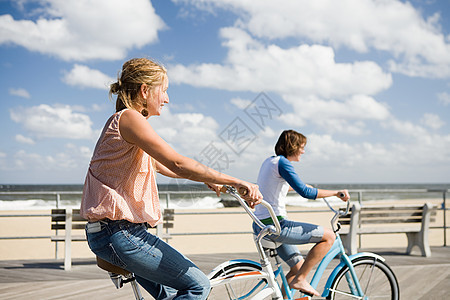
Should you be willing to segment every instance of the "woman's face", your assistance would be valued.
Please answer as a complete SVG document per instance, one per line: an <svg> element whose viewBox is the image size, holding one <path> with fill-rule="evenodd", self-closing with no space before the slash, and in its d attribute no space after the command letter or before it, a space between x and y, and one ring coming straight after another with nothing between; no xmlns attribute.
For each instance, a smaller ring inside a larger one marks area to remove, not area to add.
<svg viewBox="0 0 450 300"><path fill-rule="evenodd" d="M290 161L296 161L296 162L300 161L301 156L305 153L305 148L306 144L302 144L299 149L298 152L286 158Z"/></svg>
<svg viewBox="0 0 450 300"><path fill-rule="evenodd" d="M148 117L157 115L159 116L164 105L164 104L169 103L169 98L167 93L168 85L168 81L166 77L162 85L158 86L152 91L148 91L147 105L148 113L149 111L149 115Z"/></svg>

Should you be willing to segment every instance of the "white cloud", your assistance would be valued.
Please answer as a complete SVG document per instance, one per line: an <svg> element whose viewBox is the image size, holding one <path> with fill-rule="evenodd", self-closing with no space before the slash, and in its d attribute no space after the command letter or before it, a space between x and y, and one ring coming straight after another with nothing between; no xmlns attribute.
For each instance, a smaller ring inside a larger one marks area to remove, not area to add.
<svg viewBox="0 0 450 300"><path fill-rule="evenodd" d="M360 142L350 143L338 141L329 135L312 134L308 136L308 142L305 154L302 159L302 169L309 173L315 181L324 182L338 178L344 182L348 180L355 181L355 171L357 176L373 182L387 182L394 180L405 182L419 178L423 180L442 181L443 179L439 173L433 174L427 174L425 178L416 172L412 172L408 167L412 165L416 171L423 167L438 166L450 166L450 135L422 135L418 132L416 136L411 136L405 143L388 143Z"/></svg>
<svg viewBox="0 0 450 300"><path fill-rule="evenodd" d="M34 140L28 137L26 137L20 134L19 134L15 136L15 140L20 143L28 144L32 145L35 144Z"/></svg>
<svg viewBox="0 0 450 300"><path fill-rule="evenodd" d="M427 19L409 3L400 1L352 0L343 1L327 0L316 1L302 0L291 0L283 1L283 5L271 0L257 1L225 0L214 0L205 5L205 1L197 1L193 4L199 8L211 11L214 6L232 11L239 15L240 19L236 22L236 26L244 28L259 38L279 39L293 37L299 39L306 39L315 43L326 43L335 47L346 47L361 52L366 52L373 49L389 52L394 58L389 62L392 71L404 73L410 76L444 77L450 77L450 44L440 27L440 16L438 12Z"/></svg>
<svg viewBox="0 0 450 300"><path fill-rule="evenodd" d="M3 169L8 168L12 168L22 170L27 170L33 174L38 171L45 173L51 170L59 172L63 170L66 174L68 170L83 169L82 167L87 165L92 154L87 147L72 145L74 144L67 144L58 152L44 155L39 153L29 152L22 150L17 151L13 156L12 161L7 164L2 166Z"/></svg>
<svg viewBox="0 0 450 300"><path fill-rule="evenodd" d="M438 115L429 113L426 113L422 118L420 121L421 121L421 123L428 127L432 129L438 129L445 125L445 123Z"/></svg>
<svg viewBox="0 0 450 300"><path fill-rule="evenodd" d="M32 97L30 95L29 93L26 89L20 88L14 89L16 88L10 88L9 90L9 94L11 95L20 97L28 99Z"/></svg>
<svg viewBox="0 0 450 300"><path fill-rule="evenodd" d="M50 106L42 103L41 105L33 107L19 107L11 109L10 114L12 120L22 125L29 134L38 138L57 138L80 139L91 139L95 134L91 128L92 122L87 115L73 112L72 108L67 105L58 105Z"/></svg>
<svg viewBox="0 0 450 300"><path fill-rule="evenodd" d="M229 101L238 108L240 109L244 109L250 105L251 103L251 101L246 99L238 98L234 98Z"/></svg>
<svg viewBox="0 0 450 300"><path fill-rule="evenodd" d="M186 83L194 86L209 87L228 90L238 90L258 92L263 91L272 91L281 95L286 102L292 105L294 112L288 112L283 116L282 121L290 125L302 126L310 121L324 129L330 132L344 132L354 135L360 135L367 132L364 122L368 120L385 120L390 114L386 105L379 103L371 96L389 88L393 82L390 74L386 73L375 63L368 61L357 61L353 63L339 63L335 61L333 48L316 45L312 46L304 45L285 49L273 44L266 46L257 41L245 32L235 28L223 28L222 35L225 39L224 43L229 49L227 60L224 65L214 64L203 64L186 66L180 65L171 66L169 70L171 81L177 83ZM236 105L243 105L242 101L234 99L232 103Z"/></svg>
<svg viewBox="0 0 450 300"><path fill-rule="evenodd" d="M105 89L105 90L109 89L109 84L113 82L115 79L107 75L98 70L92 69L84 65L75 64L70 71L65 73L62 79L66 84L82 88L88 88Z"/></svg>
<svg viewBox="0 0 450 300"><path fill-rule="evenodd" d="M150 124L154 127L155 131L178 151L180 154L192 157L199 154L210 142L218 139L217 133L218 125L216 121L212 118L199 113L186 113L174 114L167 108L164 109L160 117L151 117L149 120Z"/></svg>
<svg viewBox="0 0 450 300"><path fill-rule="evenodd" d="M445 92L441 92L443 93L439 93L437 94L438 100L439 102L445 106L450 105L450 94Z"/></svg>
<svg viewBox="0 0 450 300"><path fill-rule="evenodd" d="M307 122L311 122L327 132L341 132L353 135L359 135L366 133L365 124L366 121L383 121L391 117L390 113L386 105L378 102L372 97L364 95L354 95L343 101L330 100L326 100L314 97L299 98L295 96L286 96L284 99L294 107L294 113L289 113L283 116L279 119L287 124L299 127L304 126Z"/></svg>
<svg viewBox="0 0 450 300"><path fill-rule="evenodd" d="M428 133L425 128L422 127L414 124L408 121L402 121L394 118L383 124L383 126L387 129L391 129L405 136L415 137L416 135L424 136Z"/></svg>
<svg viewBox="0 0 450 300"><path fill-rule="evenodd" d="M343 97L354 94L375 94L390 87L392 83L391 75L383 72L377 64L368 61L349 63L337 63L334 58L334 52L332 48L318 45L312 46L305 45L284 49L274 44L266 46L253 39L242 30L234 28L224 28L221 32L225 40L224 43L229 49L228 57L224 65L206 63L197 65L184 66L179 64L169 67L171 81L175 83L184 83L199 87L209 87L235 91L275 91L281 94L316 95L323 97Z"/></svg>
<svg viewBox="0 0 450 300"><path fill-rule="evenodd" d="M16 20L10 15L0 15L0 44L14 44L24 47L29 50L51 55L67 61L82 61L94 59L114 60L124 58L128 50L132 48L138 48L157 40L158 31L163 29L165 25L161 18L156 14L150 1L144 0L132 0L128 1L114 0L100 0L96 1L78 0L61 1L57 0L46 0L32 13L37 15L37 20Z"/></svg>

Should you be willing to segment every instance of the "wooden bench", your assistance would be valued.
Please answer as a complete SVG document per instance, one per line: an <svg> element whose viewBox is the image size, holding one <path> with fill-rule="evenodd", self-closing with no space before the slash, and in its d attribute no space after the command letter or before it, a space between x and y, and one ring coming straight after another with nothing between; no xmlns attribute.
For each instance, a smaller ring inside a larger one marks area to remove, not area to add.
<svg viewBox="0 0 450 300"><path fill-rule="evenodd" d="M84 231L87 221L80 216L80 209L75 209L67 208L65 209L52 209L51 212L52 217L51 228L52 230L56 230L57 235L51 236L51 241L56 242L65 242L64 261L64 270L71 270L71 241L86 241L86 236ZM84 230L78 235L72 235L72 230L79 230L82 229ZM64 234L58 234L64 229Z"/></svg>
<svg viewBox="0 0 450 300"><path fill-rule="evenodd" d="M71 241L86 241L85 228L87 221L80 216L80 209L64 208L66 209L51 209L51 229L56 231L56 235L51 236L51 241L56 242L65 242L64 259L64 270L71 270ZM173 228L174 214L174 209L163 209L163 223L158 225L157 225L155 234L161 238L170 239L170 234L163 232L163 228ZM83 230L76 235L72 234L72 230ZM65 234L60 234L62 230Z"/></svg>
<svg viewBox="0 0 450 300"><path fill-rule="evenodd" d="M428 239L428 235L430 223L435 220L436 213L435 206L429 203L422 205L404 205L400 206L396 205L380 206L363 206L361 207L359 203L355 203L351 208L351 212L347 216L339 217L339 223L343 225L339 233L343 242L344 247L349 254L353 254L357 252L357 241L359 235L372 234L389 234L406 233L408 242L406 253L411 254L413 246L418 246L423 256L427 257L431 256L431 252Z"/></svg>

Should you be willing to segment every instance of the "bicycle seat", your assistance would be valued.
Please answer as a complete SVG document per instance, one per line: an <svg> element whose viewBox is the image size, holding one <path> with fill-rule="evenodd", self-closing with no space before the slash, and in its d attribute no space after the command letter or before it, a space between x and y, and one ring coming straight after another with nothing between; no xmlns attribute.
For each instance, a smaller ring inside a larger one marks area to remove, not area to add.
<svg viewBox="0 0 450 300"><path fill-rule="evenodd" d="M110 263L96 256L97 266L102 269L108 272L109 272L122 275L124 276L128 276L132 273L116 265Z"/></svg>
<svg viewBox="0 0 450 300"><path fill-rule="evenodd" d="M270 249L275 249L281 246L283 244L279 242L276 242L269 240L263 238L261 241L261 246L262 244L263 248ZM257 237L255 236L254 236L255 238Z"/></svg>

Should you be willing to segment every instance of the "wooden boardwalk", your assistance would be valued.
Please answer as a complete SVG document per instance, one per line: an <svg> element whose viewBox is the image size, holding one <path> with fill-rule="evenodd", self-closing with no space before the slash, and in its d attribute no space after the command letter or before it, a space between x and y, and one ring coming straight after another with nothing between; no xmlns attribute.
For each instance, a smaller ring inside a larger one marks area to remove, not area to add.
<svg viewBox="0 0 450 300"><path fill-rule="evenodd" d="M71 271L63 271L63 260L53 260L39 261L33 260L11 261L0 261L0 299L134 299L133 293L128 285L119 290L115 289L107 274L96 266L94 260L75 260ZM450 247L432 247L432 257L428 258L412 255L405 255L402 248L397 251L387 252L385 248L379 251L375 249L369 250L384 256L398 278L401 290L401 299L450 299ZM257 255L251 253L235 254L197 255L189 256L205 273L209 273L213 268L221 262L229 259L240 258L257 259ZM145 299L154 299L149 295L141 289Z"/></svg>

